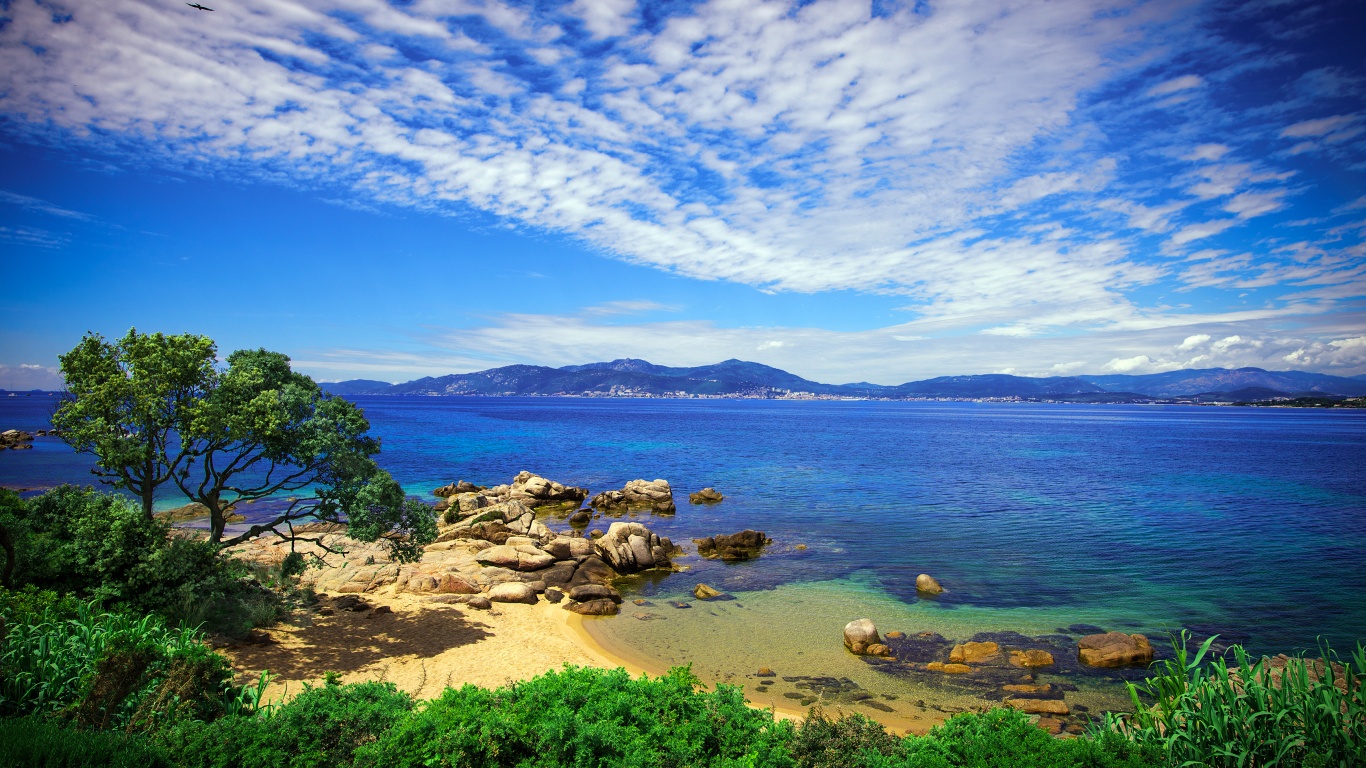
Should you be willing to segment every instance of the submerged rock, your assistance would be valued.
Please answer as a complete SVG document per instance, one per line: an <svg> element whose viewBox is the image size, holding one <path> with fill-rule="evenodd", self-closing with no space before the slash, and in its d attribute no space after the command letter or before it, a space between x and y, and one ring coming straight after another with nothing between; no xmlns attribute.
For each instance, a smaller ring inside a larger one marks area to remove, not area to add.
<svg viewBox="0 0 1366 768"><path fill-rule="evenodd" d="M953 647L950 653L949 661L956 663L980 664L995 660L999 655L1000 646L994 642L967 642Z"/></svg>
<svg viewBox="0 0 1366 768"><path fill-rule="evenodd" d="M1115 668L1136 664L1147 664L1153 660L1153 649L1146 637L1140 634L1126 634L1119 632L1111 632L1103 634L1094 634L1081 638L1078 645L1078 656L1083 664L1093 667Z"/></svg>
<svg viewBox="0 0 1366 768"><path fill-rule="evenodd" d="M699 599L706 600L721 597L723 593L704 583L698 583L694 590L694 595Z"/></svg>

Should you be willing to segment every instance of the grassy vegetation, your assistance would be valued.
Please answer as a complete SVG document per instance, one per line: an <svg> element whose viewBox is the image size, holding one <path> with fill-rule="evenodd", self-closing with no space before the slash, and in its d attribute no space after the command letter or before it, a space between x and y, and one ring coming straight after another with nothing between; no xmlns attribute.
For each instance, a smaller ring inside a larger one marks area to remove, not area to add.
<svg viewBox="0 0 1366 768"><path fill-rule="evenodd" d="M1366 648L1359 644L1350 659L1335 669L1336 656L1325 646L1320 661L1292 657L1279 669L1265 659L1253 660L1240 646L1231 647L1228 658L1217 658L1207 665L1202 663L1214 638L1206 641L1191 657L1184 634L1174 642L1175 656L1154 666L1156 674L1140 686L1129 686L1136 712L1128 716L1110 716L1109 726L1136 743L1160 747L1174 765L1240 766L1366 766Z"/></svg>

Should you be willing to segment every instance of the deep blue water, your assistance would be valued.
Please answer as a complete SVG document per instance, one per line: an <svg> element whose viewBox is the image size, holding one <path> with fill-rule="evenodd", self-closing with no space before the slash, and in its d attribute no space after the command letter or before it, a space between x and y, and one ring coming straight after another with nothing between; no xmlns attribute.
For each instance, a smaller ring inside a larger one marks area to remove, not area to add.
<svg viewBox="0 0 1366 768"><path fill-rule="evenodd" d="M929 571L951 588L941 601L946 608L1103 612L1120 628L1192 627L1219 632L1266 652L1312 647L1320 635L1343 650L1366 634L1366 412L1340 410L1015 404L497 398L358 397L384 447L379 460L414 494L461 478L482 484L504 483L522 468L597 492L636 478L668 478L679 502L678 515L643 520L676 540L754 527L781 543L806 542L805 553L777 546L773 554L737 568L704 561L684 578L690 584L704 576L738 590L863 575L907 603L915 600L914 575ZM89 482L88 459L71 454L59 441L41 441L34 451L0 453L0 485L47 486L63 481ZM0 399L0 428L43 426L51 404L23 397ZM689 506L686 492L716 486L728 499L716 507Z"/></svg>

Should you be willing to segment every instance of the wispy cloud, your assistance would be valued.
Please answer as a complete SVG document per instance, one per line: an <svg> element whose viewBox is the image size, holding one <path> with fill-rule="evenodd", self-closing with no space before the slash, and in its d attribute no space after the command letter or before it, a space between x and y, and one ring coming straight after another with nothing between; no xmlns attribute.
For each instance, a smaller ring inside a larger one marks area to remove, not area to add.
<svg viewBox="0 0 1366 768"><path fill-rule="evenodd" d="M873 5L842 0L706 2L677 7L611 0L523 5L490 0L240 0L209 15L135 0L72 4L63 15L35 2L8 3L0 33L0 105L9 129L37 141L91 143L144 160L309 182L321 178L354 188L357 209L381 202L443 212L477 210L521 226L570 235L610 256L685 276L792 292L849 290L900 295L922 329L974 331L1005 339L1145 323L1157 314L1143 290L1191 286L1187 250L1243 236L1219 274L1258 263L1236 259L1267 236L1262 222L1289 208L1313 180L1300 177L1295 153L1316 150L1360 157L1357 112L1323 105L1350 93L1350 77L1330 71L1294 86L1283 99L1246 108L1219 94L1240 73L1283 66L1284 52L1220 38L1202 6L1184 3L967 1L944 5ZM1276 296L1262 312L1325 311L1352 278L1348 275L1309 301ZM1356 229L1313 238L1325 260L1350 258L1362 235ZM75 213L6 192L0 201L59 216ZM587 318L666 309L623 304L586 309ZM1266 269L1287 291L1308 278ZM1254 161L1244 155L1257 142L1280 148Z"/></svg>

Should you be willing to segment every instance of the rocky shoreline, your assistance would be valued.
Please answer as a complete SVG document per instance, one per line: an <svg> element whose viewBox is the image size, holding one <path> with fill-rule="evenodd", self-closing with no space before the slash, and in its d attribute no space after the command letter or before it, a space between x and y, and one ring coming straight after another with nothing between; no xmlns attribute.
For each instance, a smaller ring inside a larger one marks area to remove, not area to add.
<svg viewBox="0 0 1366 768"><path fill-rule="evenodd" d="M346 538L344 526L314 526L323 546L298 543L297 551L333 567L307 569L300 580L321 594L361 596L382 604L399 600L495 613L513 605L556 607L576 617L615 616L629 603L614 584L628 575L671 574L687 568L673 562L685 549L638 521L615 521L605 530L586 530L593 520L637 510L666 515L676 514L672 488L666 480L633 480L620 489L595 494L523 470L507 484L485 487L462 481L437 488L438 537L418 563L393 563L383 543L367 544ZM1066 680L1089 677L1117 682L1139 676L1154 655L1147 638L1078 625L1033 638L1013 632L988 632L956 642L933 632L879 632L870 620L853 620L844 628L844 647L881 674L927 685L954 695L1003 704L1038 717L1041 727L1058 734L1078 732L1093 715L1084 705L1068 702L1078 687ZM864 706L879 714L893 711L887 703L847 679L806 675L785 681L798 689L781 695L799 702ZM759 557L772 540L756 530L694 538L697 556L736 563ZM288 541L267 535L235 547L234 554L246 560L278 565L292 549ZM918 595L929 599L947 591L935 578L923 573L916 581ZM692 591L697 604L735 598L700 582ZM764 695L771 685L772 670L759 669L755 691ZM716 503L723 497L712 489L692 494L692 503ZM689 601L669 601L674 609L693 607ZM636 611L635 618L663 618L656 613ZM655 605L638 598L635 606ZM921 711L934 706L918 701Z"/></svg>

